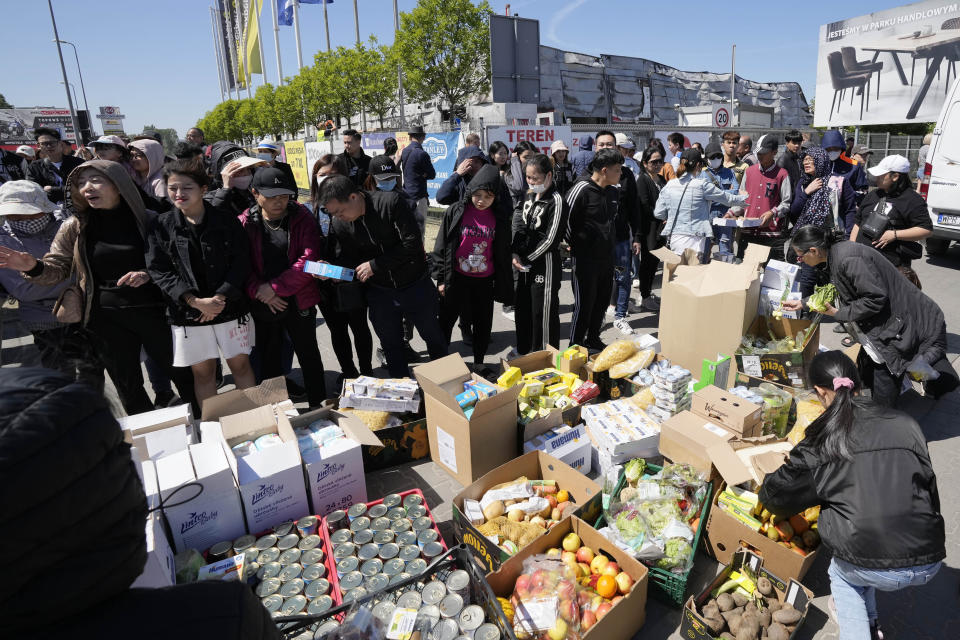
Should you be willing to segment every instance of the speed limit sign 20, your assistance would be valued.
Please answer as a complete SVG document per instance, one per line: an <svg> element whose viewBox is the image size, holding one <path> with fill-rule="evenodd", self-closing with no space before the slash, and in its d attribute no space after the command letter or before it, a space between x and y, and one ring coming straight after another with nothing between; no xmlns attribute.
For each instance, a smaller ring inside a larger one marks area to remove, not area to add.
<svg viewBox="0 0 960 640"><path fill-rule="evenodd" d="M731 122L731 115L728 107L724 106L718 106L714 108L713 117L713 127L724 128L730 126Z"/></svg>

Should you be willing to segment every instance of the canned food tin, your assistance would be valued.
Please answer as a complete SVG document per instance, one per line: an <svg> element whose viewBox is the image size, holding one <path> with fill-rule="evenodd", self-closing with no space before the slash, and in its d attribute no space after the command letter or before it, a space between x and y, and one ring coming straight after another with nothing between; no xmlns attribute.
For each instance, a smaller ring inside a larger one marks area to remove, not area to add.
<svg viewBox="0 0 960 640"><path fill-rule="evenodd" d="M422 556L428 563L443 553L443 546L438 542L430 542L425 544L421 550Z"/></svg>
<svg viewBox="0 0 960 640"><path fill-rule="evenodd" d="M483 609L477 605L468 605L460 613L457 620L461 630L466 635L471 635L484 623L485 617Z"/></svg>
<svg viewBox="0 0 960 640"><path fill-rule="evenodd" d="M379 545L387 544L394 541L395 535L393 531L389 529L385 529L377 532L374 536L374 542Z"/></svg>
<svg viewBox="0 0 960 640"><path fill-rule="evenodd" d="M348 518L346 512L342 510L337 510L328 514L325 518L327 528L330 533L340 530L346 527L348 523Z"/></svg>
<svg viewBox="0 0 960 640"><path fill-rule="evenodd" d="M363 586L367 589L368 593L373 593L386 589L389 583L389 579L386 575L379 573L365 579Z"/></svg>
<svg viewBox="0 0 960 640"><path fill-rule="evenodd" d="M363 598L368 595L368 591L363 586L359 586L343 594L343 603L346 604Z"/></svg>
<svg viewBox="0 0 960 640"><path fill-rule="evenodd" d="M319 519L315 516L310 515L299 519L296 523L296 528L299 535L303 538L317 533L319 526Z"/></svg>
<svg viewBox="0 0 960 640"><path fill-rule="evenodd" d="M280 538L282 538L290 534L294 531L294 521L287 521L280 524L275 527L273 532Z"/></svg>
<svg viewBox="0 0 960 640"><path fill-rule="evenodd" d="M405 568L407 572L413 575L421 575L426 569L427 563L423 558L418 558L409 562L408 562Z"/></svg>
<svg viewBox="0 0 960 640"><path fill-rule="evenodd" d="M406 562L414 560L420 557L421 549L416 545L408 545L400 548L399 558Z"/></svg>
<svg viewBox="0 0 960 640"><path fill-rule="evenodd" d="M352 532L355 532L364 529L370 529L371 519L365 516L360 516L360 517L353 519L350 523L349 527Z"/></svg>
<svg viewBox="0 0 960 640"><path fill-rule="evenodd" d="M473 636L474 640L500 640L501 636L500 630L495 624L489 623L484 623L477 628Z"/></svg>
<svg viewBox="0 0 960 640"><path fill-rule="evenodd" d="M317 563L306 566L301 576L304 581L309 583L326 577L327 569L323 563Z"/></svg>
<svg viewBox="0 0 960 640"><path fill-rule="evenodd" d="M300 578L295 578L283 584L278 592L285 598L297 595L303 592L305 585L304 581Z"/></svg>
<svg viewBox="0 0 960 640"><path fill-rule="evenodd" d="M256 594L262 598L272 595L280 589L282 583L279 579L274 577L275 578L269 578L262 581L256 586Z"/></svg>
<svg viewBox="0 0 960 640"><path fill-rule="evenodd" d="M239 553L254 546L256 542L256 537L252 535L243 535L233 541L233 548L236 553Z"/></svg>
<svg viewBox="0 0 960 640"><path fill-rule="evenodd" d="M405 566L405 561L400 558L395 558L383 563L382 572L389 577L392 577L402 572Z"/></svg>
<svg viewBox="0 0 960 640"><path fill-rule="evenodd" d="M440 603L447 593L445 585L439 581L431 581L426 584L422 590L421 593L423 603L427 605L436 605Z"/></svg>
<svg viewBox="0 0 960 640"><path fill-rule="evenodd" d="M356 519L365 515L367 511L367 505L364 503L356 503L349 508L347 512L348 517L351 523L356 520Z"/></svg>
<svg viewBox="0 0 960 640"><path fill-rule="evenodd" d="M217 562L233 555L232 542L230 541L220 541L209 548L207 561L210 563Z"/></svg>
<svg viewBox="0 0 960 640"><path fill-rule="evenodd" d="M446 581L446 585L449 592L458 594L465 601L469 601L470 587L470 578L467 571L460 569L450 573Z"/></svg>
<svg viewBox="0 0 960 640"><path fill-rule="evenodd" d="M407 517L413 519L426 516L428 511L424 505L414 505L407 508Z"/></svg>
<svg viewBox="0 0 960 640"><path fill-rule="evenodd" d="M357 555L361 561L365 561L377 557L381 547L374 543L368 543L360 547Z"/></svg>
<svg viewBox="0 0 960 640"><path fill-rule="evenodd" d="M428 618L431 622L431 627L435 626L441 618L439 608L435 605L429 605L425 604L418 610L418 618Z"/></svg>
<svg viewBox="0 0 960 640"><path fill-rule="evenodd" d="M259 551L255 547L251 546L237 553L237 555L244 555L244 562L245 566L258 561Z"/></svg>
<svg viewBox="0 0 960 640"><path fill-rule="evenodd" d="M456 640L460 633L459 627L456 621L451 619L441 619L433 628L431 632L430 637L436 640Z"/></svg>
<svg viewBox="0 0 960 640"><path fill-rule="evenodd" d="M400 595L395 605L399 608L414 609L416 610L420 608L422 602L421 595L415 591L409 591Z"/></svg>
<svg viewBox="0 0 960 640"><path fill-rule="evenodd" d="M325 555L322 549L317 548L305 551L301 554L300 561L304 566L312 565L324 562Z"/></svg>
<svg viewBox="0 0 960 640"><path fill-rule="evenodd" d="M349 542L345 542L336 547L333 553L334 559L338 561L342 559L356 555L357 551L357 546L354 544Z"/></svg>
<svg viewBox="0 0 960 640"><path fill-rule="evenodd" d="M305 596L301 595L296 595L285 599L280 609L281 615L286 616L290 616L298 614L303 611L307 603Z"/></svg>
<svg viewBox="0 0 960 640"><path fill-rule="evenodd" d="M389 509L389 508L381 503L370 507L366 515L372 519L374 519L385 516Z"/></svg>
<svg viewBox="0 0 960 640"><path fill-rule="evenodd" d="M276 547L269 547L269 548L258 551L257 561L262 565L276 561L277 561L282 552Z"/></svg>
<svg viewBox="0 0 960 640"><path fill-rule="evenodd" d="M378 517L371 521L370 529L375 533L390 529L392 521L388 518L384 517Z"/></svg>
<svg viewBox="0 0 960 640"><path fill-rule="evenodd" d="M387 514L387 518L392 521L400 519L406 517L406 510L402 507L398 506L390 509Z"/></svg>
<svg viewBox="0 0 960 640"><path fill-rule="evenodd" d="M306 585L304 592L307 598L310 600L316 599L329 593L330 589L330 583L325 579L321 578L313 581Z"/></svg>
<svg viewBox="0 0 960 640"><path fill-rule="evenodd" d="M395 533L399 533L412 530L412 523L410 519L404 517L396 520L392 521L392 528Z"/></svg>
<svg viewBox="0 0 960 640"><path fill-rule="evenodd" d="M408 509L412 506L417 506L423 504L423 498L420 494L414 493L406 496L403 500L403 506Z"/></svg>
<svg viewBox="0 0 960 640"><path fill-rule="evenodd" d="M244 561L244 566L242 580L247 581L255 577L258 572L260 567L259 563L255 561L249 562Z"/></svg>
<svg viewBox="0 0 960 640"><path fill-rule="evenodd" d="M323 595L319 597L311 600L307 608L307 613L310 615L316 615L321 614L333 607L333 599L328 595Z"/></svg>
<svg viewBox="0 0 960 640"><path fill-rule="evenodd" d="M391 577L389 582L389 586L393 586L408 579L412 577L409 573L402 572Z"/></svg>
<svg viewBox="0 0 960 640"><path fill-rule="evenodd" d="M284 567L277 562L270 562L262 565L257 574L258 579L264 580L278 577L283 568Z"/></svg>
<svg viewBox="0 0 960 640"><path fill-rule="evenodd" d="M284 601L282 597L278 595L270 595L263 598L261 602L264 607L271 613L279 611Z"/></svg>
<svg viewBox="0 0 960 640"><path fill-rule="evenodd" d="M334 545L337 545L345 543L350 542L352 538L352 532L348 529L340 529L335 531L330 534L331 543Z"/></svg>
<svg viewBox="0 0 960 640"><path fill-rule="evenodd" d="M277 536L272 534L268 534L256 540L255 546L261 551L275 546L278 540Z"/></svg>
<svg viewBox="0 0 960 640"><path fill-rule="evenodd" d="M436 530L431 528L424 530L420 531L417 535L417 543L421 548L428 543L437 541L439 535Z"/></svg>
<svg viewBox="0 0 960 640"><path fill-rule="evenodd" d="M385 561L397 557L399 553L399 546L395 543L390 543L385 544L379 548L379 557Z"/></svg>
<svg viewBox="0 0 960 640"><path fill-rule="evenodd" d="M361 565L360 570L365 577L369 577L380 573L383 568L383 562L377 558L373 558L366 561Z"/></svg>
<svg viewBox="0 0 960 640"><path fill-rule="evenodd" d="M440 601L439 607L442 617L447 618L453 618L457 616L463 608L464 604L463 598L457 594L453 593L449 593Z"/></svg>
<svg viewBox="0 0 960 640"><path fill-rule="evenodd" d="M353 540L354 544L360 545L364 545L372 542L374 538L374 532L370 529L365 529L357 531L353 534Z"/></svg>
<svg viewBox="0 0 960 640"><path fill-rule="evenodd" d="M356 557L352 556L343 559L338 562L336 566L338 577L343 577L344 575L358 570L360 560Z"/></svg>
<svg viewBox="0 0 960 640"><path fill-rule="evenodd" d="M287 582L291 580L299 578L303 569L302 565L297 563L284 566L277 577L283 582Z"/></svg>
<svg viewBox="0 0 960 640"><path fill-rule="evenodd" d="M404 531L396 534L396 542L401 546L413 545L416 546L418 537L416 532L410 531Z"/></svg>
<svg viewBox="0 0 960 640"><path fill-rule="evenodd" d="M397 606L388 601L383 601L373 607L372 612L373 616L379 619L383 624L385 628L389 627L394 612Z"/></svg>
<svg viewBox="0 0 960 640"><path fill-rule="evenodd" d="M425 530L433 528L433 522L429 517L423 516L412 520L412 527L414 531L421 532Z"/></svg>
<svg viewBox="0 0 960 640"><path fill-rule="evenodd" d="M321 640L325 637L336 631L340 626L338 620L332 619L324 622L319 625L314 633L314 640Z"/></svg>
<svg viewBox="0 0 960 640"><path fill-rule="evenodd" d="M394 494L389 494L382 499L382 505L388 509L388 510L401 505L403 500L399 494L393 493Z"/></svg>
<svg viewBox="0 0 960 640"><path fill-rule="evenodd" d="M345 592L352 590L360 586L363 583L364 575L358 571L352 571L341 576L340 581L340 589Z"/></svg>
<svg viewBox="0 0 960 640"><path fill-rule="evenodd" d="M276 546L282 552L297 546L300 540L298 534L287 534L279 539Z"/></svg>
<svg viewBox="0 0 960 640"><path fill-rule="evenodd" d="M297 548L290 548L280 554L278 561L285 566L299 562L302 552Z"/></svg>
<svg viewBox="0 0 960 640"><path fill-rule="evenodd" d="M303 551L315 549L321 545L322 541L321 537L316 534L310 534L300 540L297 546L297 548Z"/></svg>

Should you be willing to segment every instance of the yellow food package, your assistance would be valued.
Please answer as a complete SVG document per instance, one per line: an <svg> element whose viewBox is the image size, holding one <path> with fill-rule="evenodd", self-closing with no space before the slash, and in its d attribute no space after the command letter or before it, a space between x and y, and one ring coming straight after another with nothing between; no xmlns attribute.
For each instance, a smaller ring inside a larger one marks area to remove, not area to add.
<svg viewBox="0 0 960 640"><path fill-rule="evenodd" d="M599 355L594 362L593 369L596 372L602 372L606 371L615 364L622 362L634 354L638 350L633 342L628 340L619 340L607 346Z"/></svg>
<svg viewBox="0 0 960 640"><path fill-rule="evenodd" d="M655 403L656 399L650 387L644 387L630 398L633 404L642 409L646 409Z"/></svg>
<svg viewBox="0 0 960 640"><path fill-rule="evenodd" d="M549 386L545 388L546 393L550 395L569 395L569 388L565 383L560 382Z"/></svg>
<svg viewBox="0 0 960 640"><path fill-rule="evenodd" d="M545 386L553 384L559 381L561 377L561 372L553 368L548 368L535 371L526 374L522 377L526 381L535 381L543 383Z"/></svg>
<svg viewBox="0 0 960 640"><path fill-rule="evenodd" d="M520 397L529 398L533 398L542 394L544 390L544 385L542 382L534 381L526 381L524 384L520 392Z"/></svg>
<svg viewBox="0 0 960 640"><path fill-rule="evenodd" d="M571 407L576 403L568 396L561 396L554 401L554 407L558 409L565 409Z"/></svg>
<svg viewBox="0 0 960 640"><path fill-rule="evenodd" d="M609 372L609 376L616 379L628 377L649 366L655 356L654 350L646 349L636 353L625 360L610 367Z"/></svg>
<svg viewBox="0 0 960 640"><path fill-rule="evenodd" d="M793 428L787 435L788 441L795 446L805 437L806 428L817 418L824 412L824 408L815 394L811 393L800 394L795 397L797 416L795 424Z"/></svg>
<svg viewBox="0 0 960 640"><path fill-rule="evenodd" d="M545 408L550 409L554 408L555 404L555 397L550 395L541 395L538 399L539 404L540 408Z"/></svg>
<svg viewBox="0 0 960 640"><path fill-rule="evenodd" d="M509 388L520 382L522 375L521 371L518 367L510 366L497 380L497 384L502 387Z"/></svg>
<svg viewBox="0 0 960 640"><path fill-rule="evenodd" d="M582 378L577 377L570 386L570 391L571 393L577 390L581 386L586 382Z"/></svg>
<svg viewBox="0 0 960 640"><path fill-rule="evenodd" d="M562 382L570 389L572 389L575 380L579 379L579 376L575 373L566 373L561 376Z"/></svg>

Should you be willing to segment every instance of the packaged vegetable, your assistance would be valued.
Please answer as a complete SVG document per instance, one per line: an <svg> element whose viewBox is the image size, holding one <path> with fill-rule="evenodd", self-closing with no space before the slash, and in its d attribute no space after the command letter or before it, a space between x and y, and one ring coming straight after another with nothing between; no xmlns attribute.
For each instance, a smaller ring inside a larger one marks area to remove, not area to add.
<svg viewBox="0 0 960 640"><path fill-rule="evenodd" d="M594 362L593 369L596 372L602 372L606 371L615 364L622 362L634 354L638 350L632 341L626 340L619 340L607 346L599 355Z"/></svg>
<svg viewBox="0 0 960 640"><path fill-rule="evenodd" d="M769 383L762 383L757 387L757 391L763 398L764 402L762 406L763 435L775 435L782 438L786 437L790 410L793 398L791 394Z"/></svg>
<svg viewBox="0 0 960 640"><path fill-rule="evenodd" d="M609 368L609 376L616 379L628 377L649 366L655 356L654 351L649 349L639 351L625 360L614 365Z"/></svg>
<svg viewBox="0 0 960 640"><path fill-rule="evenodd" d="M788 434L787 438L793 445L797 445L805 436L806 428L818 417L824 412L824 408L816 394L809 392L802 392L796 396L795 400L796 404L796 421L794 426Z"/></svg>

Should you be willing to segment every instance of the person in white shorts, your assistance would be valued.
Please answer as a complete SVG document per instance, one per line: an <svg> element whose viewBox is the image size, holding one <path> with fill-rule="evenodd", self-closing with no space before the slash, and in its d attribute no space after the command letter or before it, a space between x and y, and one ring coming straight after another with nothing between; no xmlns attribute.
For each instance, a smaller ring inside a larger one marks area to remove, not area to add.
<svg viewBox="0 0 960 640"><path fill-rule="evenodd" d="M147 265L149 274L165 295L174 342L174 367L191 367L198 404L216 394L216 364L222 352L238 389L255 386L255 377L249 358L255 335L244 288L249 272L249 249L242 226L236 217L215 207L203 199L208 187L208 178L202 165L195 160L176 160L165 167L163 176L174 208L155 219L148 236Z"/></svg>

